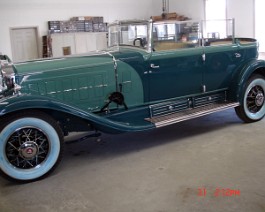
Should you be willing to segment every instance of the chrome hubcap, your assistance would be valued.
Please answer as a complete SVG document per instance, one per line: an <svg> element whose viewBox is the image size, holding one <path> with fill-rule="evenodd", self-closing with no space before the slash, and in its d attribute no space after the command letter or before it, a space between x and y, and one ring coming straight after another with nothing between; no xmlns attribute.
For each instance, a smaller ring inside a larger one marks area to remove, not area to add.
<svg viewBox="0 0 265 212"><path fill-rule="evenodd" d="M49 153L50 147L50 143L47 136L39 129L32 127L28 127L26 128L18 129L9 137L6 143L5 151L6 153L6 157L9 162L10 163L17 168L26 169L34 168L39 165L45 161Z"/></svg>
<svg viewBox="0 0 265 212"><path fill-rule="evenodd" d="M257 85L253 87L252 87L247 96L247 106L248 110L252 113L257 113L263 107L265 99L264 96L264 91L262 87L258 85Z"/></svg>
<svg viewBox="0 0 265 212"><path fill-rule="evenodd" d="M257 106L262 106L264 102L264 97L263 93L259 91L256 97L255 102Z"/></svg>
<svg viewBox="0 0 265 212"><path fill-rule="evenodd" d="M27 160L27 159L31 159L35 157L38 153L39 149L38 151L38 146L35 142L29 141L30 142L26 142L21 145L19 149L19 153L21 157Z"/></svg>

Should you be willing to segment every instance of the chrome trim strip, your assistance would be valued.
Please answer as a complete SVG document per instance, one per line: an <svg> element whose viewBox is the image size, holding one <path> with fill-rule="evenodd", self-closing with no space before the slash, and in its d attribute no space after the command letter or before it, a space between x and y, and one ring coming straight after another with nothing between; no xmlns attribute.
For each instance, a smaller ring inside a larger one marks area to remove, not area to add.
<svg viewBox="0 0 265 212"><path fill-rule="evenodd" d="M118 80L118 73L117 68L118 66L117 61L114 55L109 52L105 52L111 57L112 57L113 62L114 66L115 79L116 91L118 92L119 91Z"/></svg>
<svg viewBox="0 0 265 212"><path fill-rule="evenodd" d="M156 122L154 120L152 122L152 119L147 119L155 124L156 128L162 127L180 122L191 119L196 118L213 113L222 111L227 109L236 107L240 105L239 103L230 103L228 104L224 104L221 106L215 107L211 109L206 110L202 110L202 108L200 108L201 110L197 112L192 113L193 110L197 110L195 109L189 109L190 114L187 114L187 110L185 110L186 112L186 114L182 116L179 116L171 118L167 118L167 116L161 117L163 119L164 117L164 120ZM182 113L180 112L181 113L176 113L176 115ZM153 119L157 118L158 117L154 117Z"/></svg>

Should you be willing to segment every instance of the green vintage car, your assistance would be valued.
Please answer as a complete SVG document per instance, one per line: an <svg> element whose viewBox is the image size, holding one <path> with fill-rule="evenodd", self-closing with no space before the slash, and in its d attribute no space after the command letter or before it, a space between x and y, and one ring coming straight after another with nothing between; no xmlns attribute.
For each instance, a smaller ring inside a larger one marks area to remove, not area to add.
<svg viewBox="0 0 265 212"><path fill-rule="evenodd" d="M218 31L206 31L215 25L206 21L182 21L166 20L157 22L133 20L134 21L118 21L109 25L108 42L109 50L83 55L32 61L13 64L7 56L1 55L0 104L0 169L5 177L18 181L27 182L42 178L51 172L56 167L62 156L64 139L70 132L91 132L91 136L96 136L98 132L113 133L134 132L154 129L234 107L237 114L244 122L253 122L258 121L264 117L265 113L264 97L265 93L265 61L258 59L258 44L255 39L234 37L234 31L233 20L224 20Z"/></svg>

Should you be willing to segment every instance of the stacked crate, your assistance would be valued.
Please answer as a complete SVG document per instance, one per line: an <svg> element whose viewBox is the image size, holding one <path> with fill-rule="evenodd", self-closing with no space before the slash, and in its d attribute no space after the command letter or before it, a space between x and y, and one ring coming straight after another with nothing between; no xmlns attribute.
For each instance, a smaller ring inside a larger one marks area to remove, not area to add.
<svg viewBox="0 0 265 212"><path fill-rule="evenodd" d="M104 23L103 17L99 16L82 16L78 17L74 17L72 18L68 21L49 21L48 24L49 32L52 33L56 33L75 32L106 32L107 30L107 23Z"/></svg>
<svg viewBox="0 0 265 212"><path fill-rule="evenodd" d="M48 21L48 28L51 33L60 33L61 31L61 21Z"/></svg>
<svg viewBox="0 0 265 212"><path fill-rule="evenodd" d="M84 26L85 30L83 31L88 32L93 32L93 22L89 20L85 20L84 22Z"/></svg>

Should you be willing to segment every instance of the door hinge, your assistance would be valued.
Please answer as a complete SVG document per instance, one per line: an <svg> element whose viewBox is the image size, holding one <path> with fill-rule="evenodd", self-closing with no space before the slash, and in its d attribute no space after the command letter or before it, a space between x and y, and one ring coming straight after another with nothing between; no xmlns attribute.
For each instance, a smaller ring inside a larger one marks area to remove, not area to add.
<svg viewBox="0 0 265 212"><path fill-rule="evenodd" d="M205 63L206 59L206 54L204 54L206 53L202 54L202 59Z"/></svg>
<svg viewBox="0 0 265 212"><path fill-rule="evenodd" d="M205 93L206 91L206 85L202 85L202 92Z"/></svg>

